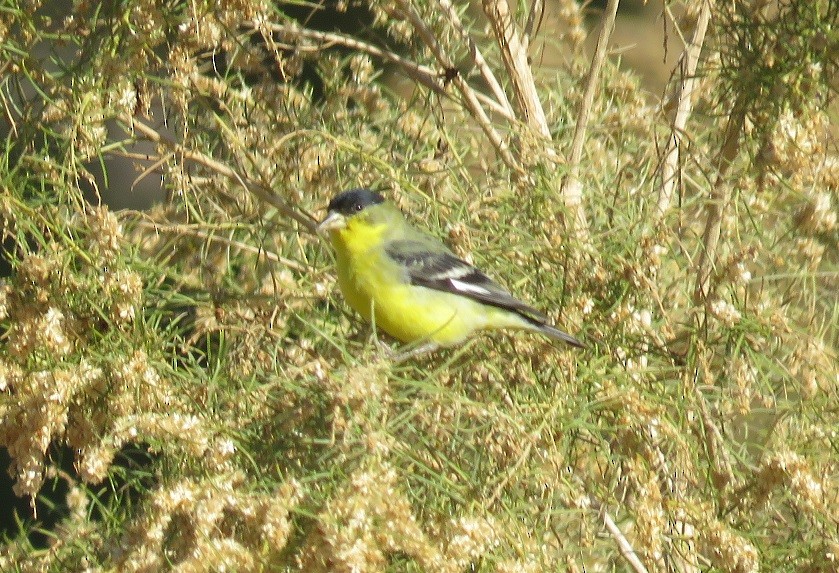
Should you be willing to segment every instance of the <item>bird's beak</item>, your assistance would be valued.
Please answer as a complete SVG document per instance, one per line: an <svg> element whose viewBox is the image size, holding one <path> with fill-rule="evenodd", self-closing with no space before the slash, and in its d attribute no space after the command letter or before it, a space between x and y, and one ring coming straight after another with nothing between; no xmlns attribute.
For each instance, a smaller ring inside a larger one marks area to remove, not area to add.
<svg viewBox="0 0 839 573"><path fill-rule="evenodd" d="M318 225L317 230L319 234L326 234L327 231L338 230L346 227L346 220L343 215L332 210L323 221Z"/></svg>

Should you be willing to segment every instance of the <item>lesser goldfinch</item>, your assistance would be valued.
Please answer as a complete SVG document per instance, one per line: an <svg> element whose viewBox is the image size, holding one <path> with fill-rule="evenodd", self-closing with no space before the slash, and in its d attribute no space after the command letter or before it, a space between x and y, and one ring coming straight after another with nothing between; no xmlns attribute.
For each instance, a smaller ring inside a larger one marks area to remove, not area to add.
<svg viewBox="0 0 839 573"><path fill-rule="evenodd" d="M318 227L321 232L328 231L335 251L339 286L348 304L368 321L397 340L418 345L423 352L460 343L478 331L496 329L521 329L537 332L577 347L584 347L580 341L550 324L546 315L515 298L478 269L455 256L441 241L411 225L397 207L385 201L381 195L368 189L353 189L337 195L328 205L328 214Z"/></svg>

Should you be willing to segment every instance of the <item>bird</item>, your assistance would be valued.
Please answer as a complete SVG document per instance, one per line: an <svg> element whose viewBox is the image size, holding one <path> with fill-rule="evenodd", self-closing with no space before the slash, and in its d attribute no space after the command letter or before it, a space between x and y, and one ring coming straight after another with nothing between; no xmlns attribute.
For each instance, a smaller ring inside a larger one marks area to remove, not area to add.
<svg viewBox="0 0 839 573"><path fill-rule="evenodd" d="M482 330L512 329L536 332L574 347L585 348L580 340L552 325L545 314L516 298L479 269L459 258L437 238L411 224L399 209L377 192L366 188L356 188L337 194L328 204L326 217L318 224L318 232L328 235L335 252L338 285L348 305L375 327L403 343L414 345L411 356L458 345Z"/></svg>

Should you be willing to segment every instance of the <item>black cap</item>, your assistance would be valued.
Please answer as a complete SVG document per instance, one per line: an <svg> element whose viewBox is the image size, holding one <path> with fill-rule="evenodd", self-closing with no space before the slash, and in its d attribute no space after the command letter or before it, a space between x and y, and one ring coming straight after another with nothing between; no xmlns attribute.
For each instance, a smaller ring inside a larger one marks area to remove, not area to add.
<svg viewBox="0 0 839 573"><path fill-rule="evenodd" d="M343 215L351 215L361 211L369 206L383 203L386 200L378 193L369 189L363 188L358 188L342 192L331 200L328 206L328 212L337 212Z"/></svg>

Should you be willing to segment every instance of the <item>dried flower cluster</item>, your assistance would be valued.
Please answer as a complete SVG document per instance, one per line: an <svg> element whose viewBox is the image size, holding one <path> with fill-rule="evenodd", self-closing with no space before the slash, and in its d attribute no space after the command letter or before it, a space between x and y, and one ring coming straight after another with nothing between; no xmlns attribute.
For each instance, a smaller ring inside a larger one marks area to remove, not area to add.
<svg viewBox="0 0 839 573"><path fill-rule="evenodd" d="M258 570L262 565L283 551L292 533L290 514L299 503L301 495L299 483L288 482L269 492L248 492L245 475L220 473L211 479L197 480L185 479L150 493L150 499L145 514L133 524L119 547L114 550L115 563L120 570L137 572L160 570L173 565L185 571L221 570L240 571Z"/></svg>
<svg viewBox="0 0 839 573"><path fill-rule="evenodd" d="M47 244L42 250L23 253L13 281L3 286L4 316L8 321L5 352L0 358L4 381L0 384L10 398L2 403L3 415L0 425L0 441L8 450L13 461L11 470L17 481L15 490L18 495L34 496L42 485L45 456L51 442L66 443L86 457L112 421L101 416L101 408L94 407L104 395L130 393L131 410L144 407L156 397L154 390L142 392L151 400L137 401L133 392L146 386L148 375L157 376L144 357L142 368L148 370L131 381L122 377L118 392L113 384L118 375L116 370L95 358L101 340L111 331L118 333L132 323L142 302L142 282L137 273L128 269L120 256L122 231L116 217L105 208L90 208L88 212L75 220L67 230L69 236ZM98 472L97 482L105 476L104 472ZM81 252L87 253L87 259L77 255Z"/></svg>
<svg viewBox="0 0 839 573"><path fill-rule="evenodd" d="M425 532L416 518L410 503L398 486L399 479L396 471L386 466L373 467L353 474L348 485L331 499L320 518L320 525L308 538L299 563L300 569L313 572L326 571L350 572L357 571L382 571L392 555L404 554L416 561L425 571L456 572L474 565L497 545L497 525L485 519L475 517L458 519L441 525L437 535L430 535Z"/></svg>

